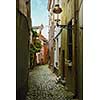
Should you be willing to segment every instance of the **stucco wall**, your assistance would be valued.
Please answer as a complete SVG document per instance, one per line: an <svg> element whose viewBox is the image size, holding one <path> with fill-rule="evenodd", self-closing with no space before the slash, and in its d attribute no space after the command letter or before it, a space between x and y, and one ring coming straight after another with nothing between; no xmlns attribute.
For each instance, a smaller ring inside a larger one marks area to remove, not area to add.
<svg viewBox="0 0 100 100"><path fill-rule="evenodd" d="M69 69L67 64L68 56L67 51L68 53L67 49L68 51L67 42L67 33L68 35L67 29L63 30L61 34L61 51L64 50L65 52L65 75L68 88L70 90L75 93L77 90L78 97L81 98L80 100L82 99L82 67L83 61L82 63L83 57L82 59L83 55L82 57L83 53L82 51L83 49L83 35L82 37L83 33L83 29L82 31L79 27L81 26L82 28L83 23L82 18L83 20L83 16L82 7L80 7L79 16L78 14L79 18L78 23L80 25L77 25L77 32L74 29L73 29L72 33L73 31L72 35L74 36L72 36L73 40L72 39L73 43L72 41L73 45L73 61L76 60L75 61L76 65L74 65L74 61L73 64L73 65L71 69ZM77 2L74 0L69 0L69 3L68 1L67 3L68 0L63 0L61 4L62 4L61 7L62 5L62 10L63 10L61 14L61 24L67 24L68 26L69 20L70 22L72 18L72 22L74 26L75 23L74 18L74 12L76 12L77 13L74 6L74 2ZM82 0L80 0L79 3L79 5L77 5L77 11L78 9L78 8ZM77 38L76 42L75 41L76 33L77 33ZM61 67L61 73L63 72L62 69L62 65ZM75 73L77 73L76 78L75 77ZM74 57L75 55L76 59ZM76 44L74 43L78 43ZM62 60L61 63L62 64Z"/></svg>
<svg viewBox="0 0 100 100"><path fill-rule="evenodd" d="M17 2L17 7L21 13L23 13L26 17L27 15L27 11L26 6L27 8L26 4L26 0L16 0Z"/></svg>
<svg viewBox="0 0 100 100"><path fill-rule="evenodd" d="M58 67L60 64L59 65L60 54L59 56L60 53L59 48L61 48L61 34L59 34L55 39L55 44L54 57L54 65L56 68L56 62L58 62ZM58 38L58 42L57 44L57 40ZM56 35L57 35L57 34L56 33ZM57 47L57 45L58 45L58 46Z"/></svg>
<svg viewBox="0 0 100 100"><path fill-rule="evenodd" d="M16 89L17 93L16 91L17 95L17 100L24 100L25 94L27 90L28 74L28 62L29 58L28 60L29 54L29 34L28 23L26 18L20 11L16 10L16 85L17 85Z"/></svg>
<svg viewBox="0 0 100 100"><path fill-rule="evenodd" d="M49 48L49 52L50 62L49 62L51 66L53 66L54 58L53 60L54 54L53 50L54 44L54 39L53 41L54 37L54 22L53 24L50 20L51 26L50 24L49 35L49 43L48 41Z"/></svg>
<svg viewBox="0 0 100 100"><path fill-rule="evenodd" d="M79 98L79 100L83 100L83 29L79 28L81 27L83 27L83 2L81 5L82 0L79 0L79 8L80 6L79 13L79 20L78 25L79 29L78 27L79 31L78 29L78 34L77 39L78 37L77 41L78 45L77 43L77 87L78 89L77 90Z"/></svg>
<svg viewBox="0 0 100 100"><path fill-rule="evenodd" d="M62 68L63 70L63 64L62 66L63 62L62 60L61 62L61 69L62 73L61 71L62 75L64 73L66 74L64 75L66 80L66 84L69 90L73 92L74 92L73 80L73 76L72 71L73 68L69 69L68 66L67 62L68 60L68 41L67 43L68 39L68 34L67 27L65 30L64 28L61 34L61 56L63 60L63 55L62 57L63 54L62 53L63 49L65 53L64 55L65 59L64 57L64 69L65 69L63 72ZM63 12L61 14L61 24L63 24L67 25L72 18L73 18L73 13L72 15L73 10L72 12L73 9L72 4L73 6L72 0L70 0L68 3L67 0L63 0L62 2L62 6Z"/></svg>
<svg viewBox="0 0 100 100"><path fill-rule="evenodd" d="M72 19L72 24L74 27L72 30L72 66L69 70L67 62L68 58L68 45L67 41L68 33L67 29L63 29L63 31L61 33L61 53L60 58L61 56L60 65L60 73L62 76L63 72L63 68L62 61L63 63L62 58L64 61L64 65L65 63L64 69L65 69L64 71L67 84L69 90L70 90L76 94L77 94L77 98L79 98L79 100L82 100L82 94L83 96L82 91L83 91L82 88L82 82L83 76L82 78L83 72L82 73L83 63L83 57L82 59L83 55L83 30L79 28L83 26L83 9L82 5L81 8L80 5L81 1L84 1L82 0L60 0L60 5L62 9L62 12L59 17L61 20L60 24L65 24L69 25L68 24ZM56 49L54 53L55 55L54 57L55 59L56 62ZM64 56L63 58L62 53L63 49L65 53ZM77 16L79 17L77 21ZM79 6L80 8L80 9L79 11ZM76 2L76 7L75 5ZM57 17L56 15L55 18ZM56 1L58 0L54 0Z"/></svg>

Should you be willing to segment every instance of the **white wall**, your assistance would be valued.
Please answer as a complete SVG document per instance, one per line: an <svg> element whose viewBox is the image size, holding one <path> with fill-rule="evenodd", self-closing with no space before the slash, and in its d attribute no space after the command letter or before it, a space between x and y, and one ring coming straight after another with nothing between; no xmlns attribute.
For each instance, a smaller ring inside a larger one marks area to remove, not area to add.
<svg viewBox="0 0 100 100"><path fill-rule="evenodd" d="M59 36L56 35L60 32L60 28L56 28L56 31L54 35L55 35L55 37L57 36L57 38L55 38L55 46L54 55L54 66L56 66L56 63L57 61L59 66L59 49L61 46L61 34L57 35ZM57 40L58 38L58 42L57 44ZM58 45L58 46L57 47L57 45Z"/></svg>

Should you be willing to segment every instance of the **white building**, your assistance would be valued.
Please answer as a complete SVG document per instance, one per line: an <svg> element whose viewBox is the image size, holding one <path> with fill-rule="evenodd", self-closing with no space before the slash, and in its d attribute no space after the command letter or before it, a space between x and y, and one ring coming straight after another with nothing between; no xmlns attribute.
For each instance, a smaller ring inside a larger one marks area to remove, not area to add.
<svg viewBox="0 0 100 100"><path fill-rule="evenodd" d="M57 70L58 69L60 57L61 43L61 31L60 33L61 29L62 28L57 27L55 28L54 39L55 43L54 54L54 66Z"/></svg>

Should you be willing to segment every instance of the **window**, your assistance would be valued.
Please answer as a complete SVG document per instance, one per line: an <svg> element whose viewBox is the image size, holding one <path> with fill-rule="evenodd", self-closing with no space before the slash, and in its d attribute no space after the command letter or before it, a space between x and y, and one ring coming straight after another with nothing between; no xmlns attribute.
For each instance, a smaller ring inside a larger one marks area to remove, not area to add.
<svg viewBox="0 0 100 100"><path fill-rule="evenodd" d="M72 63L72 20L71 20L68 25L68 61L69 59Z"/></svg>

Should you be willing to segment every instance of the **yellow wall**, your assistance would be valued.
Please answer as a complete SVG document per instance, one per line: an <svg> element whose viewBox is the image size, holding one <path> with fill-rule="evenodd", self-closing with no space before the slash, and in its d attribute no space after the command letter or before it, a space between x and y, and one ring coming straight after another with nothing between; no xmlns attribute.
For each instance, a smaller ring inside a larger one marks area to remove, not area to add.
<svg viewBox="0 0 100 100"><path fill-rule="evenodd" d="M83 27L83 9L82 5L80 8L80 5L83 0L59 0L60 7L62 8L62 12L63 13L59 14L59 19L62 20L58 23L64 25L64 24L68 25L68 23L72 20L73 29L72 30L72 68L69 69L68 66L67 62L68 58L68 46L67 39L68 33L67 29L63 29L63 31L61 33L61 50L60 55L61 53L60 58L61 56L60 64L59 68L61 69L59 71L61 76L63 73L62 59L63 59L62 53L63 49L65 51L65 55L63 56L65 56L64 61L65 67L64 69L65 73L65 77L67 84L66 84L69 90L76 94L78 99L82 100L82 75L83 61L83 57L82 59L83 55L83 30L79 28L81 27L79 26ZM57 0L55 0L56 3ZM77 75L76 73L77 70ZM56 19L56 16L55 17ZM79 18L76 18L77 17ZM76 20L77 19L79 20Z"/></svg>
<svg viewBox="0 0 100 100"><path fill-rule="evenodd" d="M67 51L68 53L67 42L67 36L68 32L67 34L67 29L63 29L62 33L61 34L61 42L62 50L65 50L65 76L68 88L70 90L73 92L74 92L73 79L72 73L71 71L71 75L69 75L69 70L67 62L68 58L68 54ZM61 20L61 24L68 24L70 20L74 17L74 5L73 1L75 0L70 0L68 3L67 0L63 0L62 3L61 7L62 6ZM61 71L62 69L62 64L61 66Z"/></svg>
<svg viewBox="0 0 100 100"><path fill-rule="evenodd" d="M75 93L77 91L74 89L77 89L76 84L79 77L80 76L76 76L76 70L78 71L82 70L81 71L83 70L79 69L81 70L78 70L77 66L81 66L76 63L79 62L82 66L82 33L80 37L79 31L79 27L78 24L79 24L78 22L76 26L75 19L75 14L74 12L76 11L74 2L75 4L76 1L74 0L69 0L69 3L68 0L64 0L61 2L62 10L63 10L61 14L61 24L65 24L67 25L71 20L72 18L72 25L74 25L74 27L72 31L72 53L73 51L72 61L73 65L72 63L72 68L70 69L68 68L67 59L68 61L68 56L67 52L68 52L67 42L67 38L68 32L67 34L67 29L63 29L62 33L61 34L61 44L62 50L60 51L65 50L65 76L68 88L70 90ZM82 12L80 12L80 18L79 16L80 24L82 24ZM76 43L78 43L78 48L76 51ZM62 74L62 64L60 67L61 71ZM77 34L77 41L76 38L76 32ZM78 8L78 5L75 6ZM77 29L74 29L76 28L77 26ZM77 4L79 2L76 3ZM77 57L77 61L76 59ZM62 63L61 61L60 63ZM77 30L77 33L76 31Z"/></svg>

